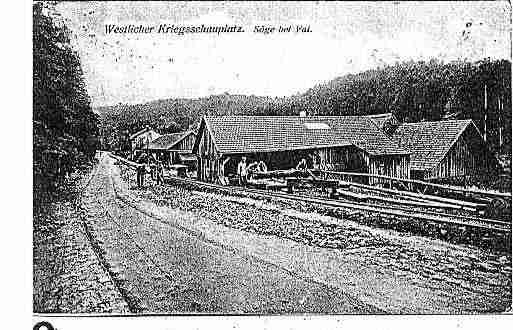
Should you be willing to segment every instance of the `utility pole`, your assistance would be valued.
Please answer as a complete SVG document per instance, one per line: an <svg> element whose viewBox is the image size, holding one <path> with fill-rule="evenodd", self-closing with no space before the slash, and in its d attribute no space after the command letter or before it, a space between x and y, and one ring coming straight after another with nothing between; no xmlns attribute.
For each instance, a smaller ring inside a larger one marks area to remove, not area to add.
<svg viewBox="0 0 513 330"><path fill-rule="evenodd" d="M485 83L484 90L484 112L485 110L484 117L484 140L486 143L487 139L487 86Z"/></svg>
<svg viewBox="0 0 513 330"><path fill-rule="evenodd" d="M146 128L147 129L146 136L146 148L147 162L149 166L149 152L150 136L150 130L148 125Z"/></svg>
<svg viewBox="0 0 513 330"><path fill-rule="evenodd" d="M502 136L502 110L503 104L499 95L498 100L498 107L499 116L498 120L499 124L499 154L502 150L502 145L503 141Z"/></svg>

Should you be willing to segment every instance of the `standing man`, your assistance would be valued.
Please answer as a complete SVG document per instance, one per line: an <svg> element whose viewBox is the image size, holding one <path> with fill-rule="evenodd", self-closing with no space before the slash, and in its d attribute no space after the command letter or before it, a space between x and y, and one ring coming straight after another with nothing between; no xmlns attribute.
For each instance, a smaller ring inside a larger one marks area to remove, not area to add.
<svg viewBox="0 0 513 330"><path fill-rule="evenodd" d="M144 183L144 176L146 172L146 167L145 163L147 162L147 157L146 153L143 152L140 156L137 161L139 164L137 168L137 184L139 188L143 187Z"/></svg>
<svg viewBox="0 0 513 330"><path fill-rule="evenodd" d="M143 164L139 164L137 167L137 184L138 188L142 188L144 184L144 181L145 167Z"/></svg>
<svg viewBox="0 0 513 330"><path fill-rule="evenodd" d="M156 162L156 181L158 185L162 184L163 182L163 163L159 158Z"/></svg>
<svg viewBox="0 0 513 330"><path fill-rule="evenodd" d="M226 178L225 169L226 165L230 159L230 157L228 157L223 160L223 161L220 168L220 173L219 180L222 185L228 185L229 183L227 176Z"/></svg>
<svg viewBox="0 0 513 330"><path fill-rule="evenodd" d="M239 179L239 185L244 186L247 184L247 172L246 157L242 157L241 161L239 163L237 168L237 172Z"/></svg>
<svg viewBox="0 0 513 330"><path fill-rule="evenodd" d="M149 154L148 161L149 159L148 164L150 171L150 176L152 180L156 180L155 173L156 175L157 162L156 158L153 155Z"/></svg>
<svg viewBox="0 0 513 330"><path fill-rule="evenodd" d="M311 157L312 163L312 168L315 170L319 170L320 168L320 157L318 153L313 153L315 154L309 154L310 159Z"/></svg>

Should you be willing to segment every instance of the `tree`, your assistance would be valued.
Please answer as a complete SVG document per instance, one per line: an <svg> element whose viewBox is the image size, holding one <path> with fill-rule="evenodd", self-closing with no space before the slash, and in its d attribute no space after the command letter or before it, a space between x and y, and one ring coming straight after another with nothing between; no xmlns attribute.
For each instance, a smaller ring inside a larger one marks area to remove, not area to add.
<svg viewBox="0 0 513 330"><path fill-rule="evenodd" d="M310 115L366 115L393 112L399 120L412 122L440 120L451 114L460 119L472 119L480 130L484 130L484 87L486 83L488 96L487 119L488 143L494 151L502 150L509 153L511 142L510 134L499 134L511 131L511 63L507 60L486 60L475 62L456 61L447 63L431 60L415 62L410 61L354 74L348 74L311 88L303 94L277 98L222 94L193 100L179 99L160 100L141 105L127 105L102 108L102 125L114 127L118 125L133 132L148 124L153 127L166 127L169 121L177 124L171 130L186 130L195 123L204 115L298 115L300 111L305 111Z"/></svg>
<svg viewBox="0 0 513 330"><path fill-rule="evenodd" d="M55 9L55 3L37 2L33 6L33 141L34 208L38 206L42 198L47 198L49 193L53 192L57 184L72 171L92 158L98 145L98 116L92 111L82 71L80 58L71 46L70 39L71 33L63 23Z"/></svg>

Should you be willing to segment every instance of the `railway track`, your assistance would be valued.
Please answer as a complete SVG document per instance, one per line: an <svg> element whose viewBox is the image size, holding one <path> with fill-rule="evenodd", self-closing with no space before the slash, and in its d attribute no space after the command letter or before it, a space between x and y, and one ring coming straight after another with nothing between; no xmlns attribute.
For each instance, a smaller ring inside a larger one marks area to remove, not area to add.
<svg viewBox="0 0 513 330"><path fill-rule="evenodd" d="M287 201L296 201L316 204L325 207L350 209L369 213L391 215L391 216L411 218L426 222L430 222L443 223L453 225L491 230L496 232L511 233L511 224L506 222L492 219L448 214L439 212L414 210L398 206L385 206L368 203L345 201L340 201L331 199L315 197L309 197L284 193L263 191L258 189L237 187L233 186L223 186L215 184L198 181L193 179L172 177L167 179L168 182L179 182L185 184L208 188L230 194L236 193L241 194L245 194L249 193L256 196Z"/></svg>
<svg viewBox="0 0 513 330"><path fill-rule="evenodd" d="M287 193L271 192L258 189L233 186L222 186L217 184L209 183L187 178L169 177L164 181L171 182L179 182L183 184L209 188L215 191L221 191L230 194L250 194L264 198L276 199L286 201L291 201L311 203L325 207L337 209L347 209L374 214L386 215L411 219L423 222L432 222L457 226L482 229L500 233L512 234L511 223L493 219L477 217L469 215L458 215L432 211L413 209L407 207L394 205L381 205L361 202L343 201L317 197L294 195ZM135 164L115 155L109 154L113 158L120 161L131 169Z"/></svg>

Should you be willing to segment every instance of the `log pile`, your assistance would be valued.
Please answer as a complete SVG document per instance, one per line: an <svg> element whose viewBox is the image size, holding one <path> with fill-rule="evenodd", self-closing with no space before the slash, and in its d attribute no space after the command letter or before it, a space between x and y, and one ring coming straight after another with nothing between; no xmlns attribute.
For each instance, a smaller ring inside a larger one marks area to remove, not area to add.
<svg viewBox="0 0 513 330"><path fill-rule="evenodd" d="M381 195L385 195L388 197L373 196L372 199L388 202L406 205L419 206L428 206L438 208L459 209L467 211L476 212L484 210L488 204L477 203L448 198L425 194L416 193L373 186L350 182L343 182L343 184L360 191L369 192L375 192ZM387 198L392 195L395 198Z"/></svg>
<svg viewBox="0 0 513 330"><path fill-rule="evenodd" d="M338 180L321 179L314 173L310 171L299 171L294 169L263 172L257 172L252 175L252 179L249 182L252 187L269 190L285 190L285 187L289 193L293 193L294 189L303 187L321 188L329 193L330 198L340 198L352 201L361 202L377 202L395 205L426 208L467 211L473 213L482 213L488 208L491 203L491 198L467 199L459 199L408 191L380 187L353 182Z"/></svg>

